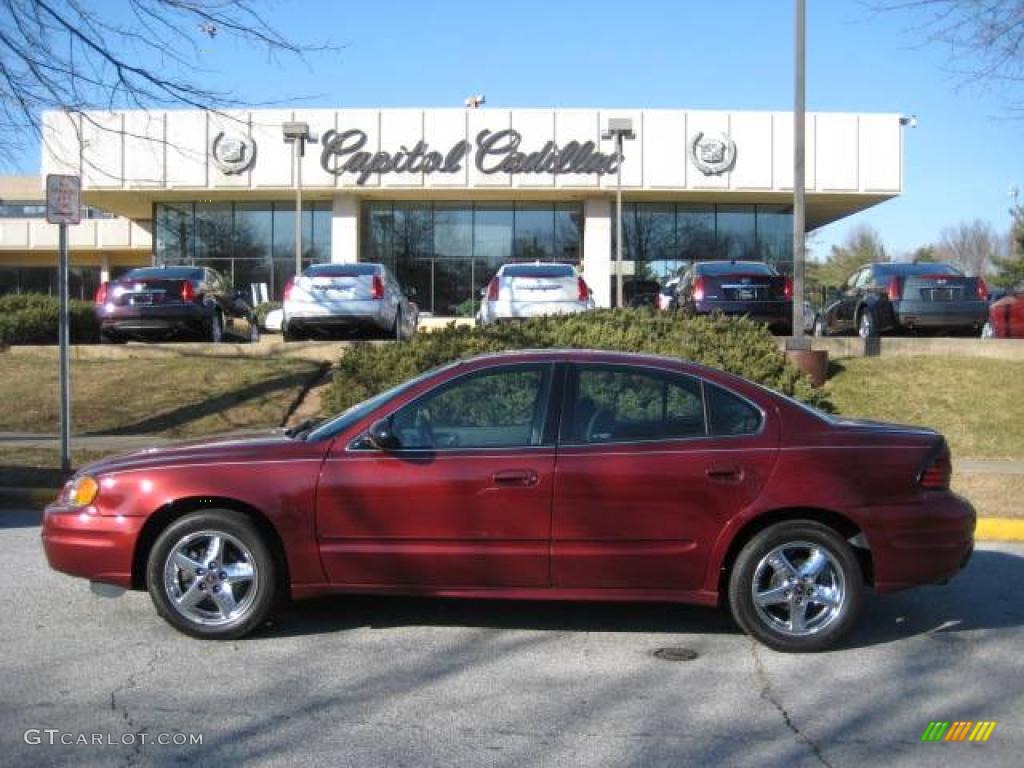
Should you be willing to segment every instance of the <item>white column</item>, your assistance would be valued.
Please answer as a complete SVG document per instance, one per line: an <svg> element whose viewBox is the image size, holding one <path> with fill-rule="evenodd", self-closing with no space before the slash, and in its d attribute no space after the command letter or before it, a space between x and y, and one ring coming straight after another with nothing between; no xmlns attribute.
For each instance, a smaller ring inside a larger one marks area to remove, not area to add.
<svg viewBox="0 0 1024 768"><path fill-rule="evenodd" d="M349 263L358 261L359 247L358 231L359 227L359 201L356 196L349 194L340 194L334 198L331 237L331 261L335 263Z"/></svg>
<svg viewBox="0 0 1024 768"><path fill-rule="evenodd" d="M110 258L108 253L102 253L100 259L100 278L101 284L110 281Z"/></svg>
<svg viewBox="0 0 1024 768"><path fill-rule="evenodd" d="M611 283L612 269L611 232L613 221L611 200L605 198L586 199L584 206L583 271L585 279L592 292L598 307L611 307Z"/></svg>

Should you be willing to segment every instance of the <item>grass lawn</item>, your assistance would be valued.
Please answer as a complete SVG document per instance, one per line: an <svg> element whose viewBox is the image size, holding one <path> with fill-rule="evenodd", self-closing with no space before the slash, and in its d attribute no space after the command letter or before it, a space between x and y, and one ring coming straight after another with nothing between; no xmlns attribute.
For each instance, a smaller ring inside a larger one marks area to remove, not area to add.
<svg viewBox="0 0 1024 768"><path fill-rule="evenodd" d="M841 415L932 427L944 434L951 448L955 464L957 458L991 458L1024 459L1024 362L981 358L912 358L877 357L846 359L832 363L833 373L825 387Z"/></svg>
<svg viewBox="0 0 1024 768"><path fill-rule="evenodd" d="M304 390L322 374L318 363L295 359L190 357L169 359L72 360L72 434L153 434L174 437L188 437L251 428L280 426ZM0 431L55 434L57 430L58 373L54 359L0 354Z"/></svg>

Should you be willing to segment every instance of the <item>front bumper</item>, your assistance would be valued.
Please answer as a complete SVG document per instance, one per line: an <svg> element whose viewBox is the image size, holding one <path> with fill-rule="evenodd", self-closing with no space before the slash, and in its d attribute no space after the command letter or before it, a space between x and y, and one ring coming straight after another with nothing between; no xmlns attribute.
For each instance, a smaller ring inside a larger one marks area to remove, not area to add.
<svg viewBox="0 0 1024 768"><path fill-rule="evenodd" d="M969 501L951 493L935 492L927 504L879 508L875 507L865 511L863 526L872 554L875 587L878 592L890 592L922 585L943 583L953 577L965 566L973 551L976 514Z"/></svg>
<svg viewBox="0 0 1024 768"><path fill-rule="evenodd" d="M43 548L51 568L70 575L127 588L132 588L132 560L139 534L145 523L145 518L116 515L109 516L90 513L88 507L78 508L65 507L57 503L45 508L41 533Z"/></svg>

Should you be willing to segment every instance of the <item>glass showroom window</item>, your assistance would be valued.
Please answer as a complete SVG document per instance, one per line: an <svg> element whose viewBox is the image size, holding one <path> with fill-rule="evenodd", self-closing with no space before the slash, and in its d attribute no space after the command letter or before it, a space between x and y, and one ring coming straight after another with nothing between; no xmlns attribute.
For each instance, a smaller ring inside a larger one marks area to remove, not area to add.
<svg viewBox="0 0 1024 768"><path fill-rule="evenodd" d="M489 202L432 202L368 201L362 205L360 261L382 262L393 270L404 287L415 289L415 299L422 311L439 315L472 316L478 311L481 292L502 264L517 261L562 261L579 264L583 215L580 204Z"/></svg>
<svg viewBox="0 0 1024 768"><path fill-rule="evenodd" d="M234 286L255 301L267 298L280 299L286 282L295 274L294 249L294 202L198 202L157 204L155 212L156 228L155 262L159 264L196 264L216 269L233 282ZM303 207L303 267L330 260L331 206L330 201L311 201Z"/></svg>

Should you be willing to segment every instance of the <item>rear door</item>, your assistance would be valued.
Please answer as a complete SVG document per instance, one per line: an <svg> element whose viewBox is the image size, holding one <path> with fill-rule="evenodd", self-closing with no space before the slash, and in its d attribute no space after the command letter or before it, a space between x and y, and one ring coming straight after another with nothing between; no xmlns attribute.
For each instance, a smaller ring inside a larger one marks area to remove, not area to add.
<svg viewBox="0 0 1024 768"><path fill-rule="evenodd" d="M552 584L558 588L670 590L700 589L710 548L727 519L755 499L769 474L777 452L777 433L754 403L695 377L657 369L625 365L583 364L570 368L556 472L552 530Z"/></svg>

